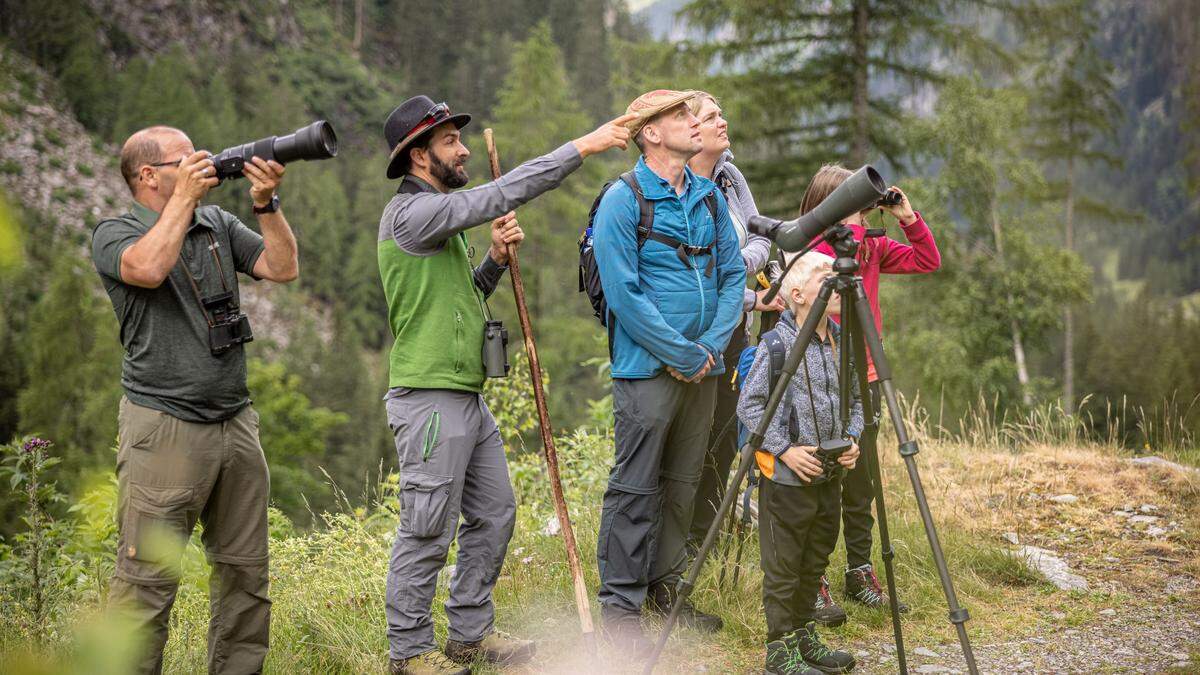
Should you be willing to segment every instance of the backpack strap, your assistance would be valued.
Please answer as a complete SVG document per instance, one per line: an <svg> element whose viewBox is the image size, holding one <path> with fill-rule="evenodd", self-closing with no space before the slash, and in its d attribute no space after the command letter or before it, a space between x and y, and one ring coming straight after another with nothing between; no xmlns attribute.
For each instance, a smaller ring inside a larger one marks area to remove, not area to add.
<svg viewBox="0 0 1200 675"><path fill-rule="evenodd" d="M768 349L770 386L768 391L773 391L773 387L778 386L786 358L786 347L782 338L776 330L772 329L762 334L760 338L760 349L764 346ZM792 409L791 402L790 390L785 389L784 397L780 405L785 406L788 413L788 427L790 439L795 439L799 434L798 422ZM781 383L786 387L788 383Z"/></svg>
<svg viewBox="0 0 1200 675"><path fill-rule="evenodd" d="M707 194L703 200L709 211L713 221L714 227L714 235L713 242L711 246L711 255L705 273L707 277L712 273L718 253L718 247L719 235L717 231L718 223L716 192L714 191Z"/></svg>
<svg viewBox="0 0 1200 675"><path fill-rule="evenodd" d="M713 217L714 227L714 242L708 246L691 246L669 236L654 231L654 205L650 200L646 199L636 178L633 169L622 174L619 179L627 185L633 193L639 209L639 221L637 235L637 248L641 249L647 240L654 240L675 250L678 257L686 267L692 265L687 257L712 253L704 275L710 276L715 266L716 250L716 242L717 204L715 194L710 192L704 199L705 203Z"/></svg>
<svg viewBox="0 0 1200 675"><path fill-rule="evenodd" d="M670 239L664 235L653 236L654 214L654 204L646 199L632 169L620 175L619 179L627 185L633 193L639 209L639 219L637 231L637 247L640 252L647 239L653 238L661 243L663 239ZM679 242L672 240L674 243L667 243L674 248Z"/></svg>

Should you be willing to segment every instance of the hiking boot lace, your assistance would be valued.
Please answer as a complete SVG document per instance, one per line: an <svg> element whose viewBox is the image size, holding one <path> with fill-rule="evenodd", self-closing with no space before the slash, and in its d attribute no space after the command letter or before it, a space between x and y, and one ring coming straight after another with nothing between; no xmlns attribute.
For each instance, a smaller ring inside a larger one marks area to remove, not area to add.
<svg viewBox="0 0 1200 675"><path fill-rule="evenodd" d="M804 658L803 653L798 649L788 651L786 660L784 662L784 668L788 671L792 671L807 668L807 663Z"/></svg>
<svg viewBox="0 0 1200 675"><path fill-rule="evenodd" d="M425 660L433 666L437 668L443 668L449 670L456 670L460 668L460 665L452 660L439 650L432 650L426 653Z"/></svg>
<svg viewBox="0 0 1200 675"><path fill-rule="evenodd" d="M831 654L831 650L822 642L814 630L810 627L806 627L805 632L810 642L810 652L808 656L809 660L819 661L825 658Z"/></svg>
<svg viewBox="0 0 1200 675"><path fill-rule="evenodd" d="M819 586L819 596L818 605L822 607L831 607L834 603L831 596L829 586L826 577L822 575Z"/></svg>
<svg viewBox="0 0 1200 675"><path fill-rule="evenodd" d="M860 588L855 595L859 601L869 604L881 604L886 603L886 597L871 566L864 566L860 568L850 571L859 579Z"/></svg>
<svg viewBox="0 0 1200 675"><path fill-rule="evenodd" d="M866 574L869 576L871 588L874 592L882 596L883 591L876 574L873 569L870 567L866 570Z"/></svg>

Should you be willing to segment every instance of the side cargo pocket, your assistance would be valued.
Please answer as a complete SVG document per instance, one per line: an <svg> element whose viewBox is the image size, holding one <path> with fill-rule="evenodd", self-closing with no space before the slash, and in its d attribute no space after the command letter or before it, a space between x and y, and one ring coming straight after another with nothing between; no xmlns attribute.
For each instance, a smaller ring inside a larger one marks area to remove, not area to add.
<svg viewBox="0 0 1200 675"><path fill-rule="evenodd" d="M437 536L445 532L450 492L452 487L453 477L409 471L401 475L400 495L401 501L400 530L415 537L425 538Z"/></svg>
<svg viewBox="0 0 1200 675"><path fill-rule="evenodd" d="M122 547L119 552L117 566L119 575L130 582L154 585L171 583L179 578L181 559L190 534L188 509L193 496L193 489L189 487L152 487L134 483L129 485L129 497L121 533Z"/></svg>

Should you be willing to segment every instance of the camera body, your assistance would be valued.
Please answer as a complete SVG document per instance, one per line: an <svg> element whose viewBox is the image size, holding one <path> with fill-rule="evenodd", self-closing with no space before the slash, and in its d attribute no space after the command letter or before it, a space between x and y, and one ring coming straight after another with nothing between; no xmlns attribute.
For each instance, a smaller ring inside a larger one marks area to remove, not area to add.
<svg viewBox="0 0 1200 675"><path fill-rule="evenodd" d="M841 466L836 460L845 452L849 451L853 443L850 439L839 438L826 440L820 442L815 456L821 461L824 479L829 479L833 477Z"/></svg>
<svg viewBox="0 0 1200 675"><path fill-rule="evenodd" d="M500 320L486 320L485 327L482 358L486 377L491 378L502 378L508 375L510 368L507 353L507 348L509 341L508 331Z"/></svg>
<svg viewBox="0 0 1200 675"><path fill-rule="evenodd" d="M247 315L241 312L234 300L232 290L201 298L202 306L210 318L209 337L210 351L215 357L223 354L236 345L252 341L253 336Z"/></svg>

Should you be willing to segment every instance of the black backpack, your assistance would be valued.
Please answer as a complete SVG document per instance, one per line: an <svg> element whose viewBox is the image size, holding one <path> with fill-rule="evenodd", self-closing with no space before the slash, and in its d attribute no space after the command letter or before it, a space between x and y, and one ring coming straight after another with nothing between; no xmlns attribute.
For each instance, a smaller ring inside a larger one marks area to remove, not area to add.
<svg viewBox="0 0 1200 675"><path fill-rule="evenodd" d="M652 239L673 248L685 266L690 266L687 256L711 253L710 259L705 271L706 276L711 275L717 255L716 225L717 221L717 203L714 191L705 196L704 201L712 216L714 224L714 241L707 247L690 246L674 238L654 231L654 206L643 194L632 170L624 173L617 179L605 183L590 209L587 226L579 241L579 292L586 294L601 325L607 326L608 312L593 248L594 218L604 194L618 180L623 181L634 193L639 209L639 220L637 232L637 247L639 252L647 240Z"/></svg>

